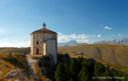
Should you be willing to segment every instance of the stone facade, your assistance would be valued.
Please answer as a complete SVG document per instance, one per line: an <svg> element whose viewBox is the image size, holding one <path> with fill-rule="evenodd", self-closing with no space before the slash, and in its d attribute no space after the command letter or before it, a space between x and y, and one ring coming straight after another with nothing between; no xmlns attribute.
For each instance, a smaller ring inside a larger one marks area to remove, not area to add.
<svg viewBox="0 0 128 81"><path fill-rule="evenodd" d="M45 24L42 25L44 26L40 29L31 33L31 56L37 57L46 56L50 56L53 60L53 61L56 65L57 61L57 33L52 31L48 29L47 29Z"/></svg>

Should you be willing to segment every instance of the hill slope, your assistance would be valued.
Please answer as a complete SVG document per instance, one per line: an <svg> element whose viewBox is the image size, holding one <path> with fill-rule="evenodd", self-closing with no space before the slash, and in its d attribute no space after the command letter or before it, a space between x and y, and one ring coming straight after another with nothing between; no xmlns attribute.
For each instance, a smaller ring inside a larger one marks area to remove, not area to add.
<svg viewBox="0 0 128 81"><path fill-rule="evenodd" d="M29 54L30 50L30 48L28 47L24 48L20 48L8 47L4 47L0 48L0 54Z"/></svg>
<svg viewBox="0 0 128 81"><path fill-rule="evenodd" d="M79 45L71 46L63 47L59 47L58 52L63 54L66 53L70 54L71 57L75 57L82 56L88 58L92 58L96 59L96 60L108 65L113 66L111 67L116 67L118 69L122 71L126 71L128 74L128 46L122 45L102 44L95 44L91 45L87 44L81 44ZM29 48L0 48L0 54L11 54L9 53L16 54L25 54L23 53L29 54L30 51Z"/></svg>
<svg viewBox="0 0 128 81"><path fill-rule="evenodd" d="M118 69L122 71L127 71L128 74L128 46L122 45L116 45L104 44L100 44L98 45L80 45L74 46L64 47L60 47L59 50L60 53L67 53L71 55L71 57L84 56L82 57L91 58L97 59L96 60L108 65L112 65L110 66L115 67Z"/></svg>

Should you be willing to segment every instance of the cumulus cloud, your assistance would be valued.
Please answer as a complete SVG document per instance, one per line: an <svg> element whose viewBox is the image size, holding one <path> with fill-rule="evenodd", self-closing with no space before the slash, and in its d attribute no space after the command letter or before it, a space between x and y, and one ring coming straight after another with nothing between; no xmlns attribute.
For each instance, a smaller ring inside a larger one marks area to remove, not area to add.
<svg viewBox="0 0 128 81"><path fill-rule="evenodd" d="M104 29L109 30L111 30L113 28L109 26L105 26Z"/></svg>
<svg viewBox="0 0 128 81"><path fill-rule="evenodd" d="M92 43L94 41L91 39L96 37L99 38L101 37L101 34L96 35L92 35L82 34L71 34L67 35L60 33L58 35L58 40L60 43L63 42L67 42L72 40L76 40L78 43Z"/></svg>
<svg viewBox="0 0 128 81"><path fill-rule="evenodd" d="M94 39L100 38L103 36L100 34L95 35L81 34L66 34L58 33L58 42L60 43L64 43L68 42L72 40L75 40L79 43L90 43L90 44L96 41ZM30 45L30 40L11 40L11 41L8 39L0 39L0 43L1 41L0 46L1 47L29 47Z"/></svg>
<svg viewBox="0 0 128 81"><path fill-rule="evenodd" d="M111 36L116 37L121 37L125 35L118 33L120 34L114 34Z"/></svg>
<svg viewBox="0 0 128 81"><path fill-rule="evenodd" d="M97 37L100 38L103 36L100 34L98 34Z"/></svg>
<svg viewBox="0 0 128 81"><path fill-rule="evenodd" d="M73 34L67 35L60 33L58 35L58 41L61 42L67 42L71 40L76 40L78 42L85 43L83 42L90 43L90 40L88 39L89 35L83 34Z"/></svg>

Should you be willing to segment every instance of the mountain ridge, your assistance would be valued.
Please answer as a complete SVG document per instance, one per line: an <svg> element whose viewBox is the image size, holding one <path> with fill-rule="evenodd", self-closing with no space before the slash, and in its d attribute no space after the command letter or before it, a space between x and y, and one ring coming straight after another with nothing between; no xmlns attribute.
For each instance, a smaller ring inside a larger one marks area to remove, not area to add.
<svg viewBox="0 0 128 81"><path fill-rule="evenodd" d="M107 41L102 41L94 42L94 44L118 44L122 45L120 44L124 45L128 45L128 38L124 38L120 39L116 39Z"/></svg>

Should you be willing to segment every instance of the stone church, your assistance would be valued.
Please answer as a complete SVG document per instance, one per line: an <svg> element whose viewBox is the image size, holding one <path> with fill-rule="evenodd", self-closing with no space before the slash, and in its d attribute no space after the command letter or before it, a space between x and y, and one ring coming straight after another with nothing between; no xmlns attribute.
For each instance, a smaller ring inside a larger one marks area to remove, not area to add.
<svg viewBox="0 0 128 81"><path fill-rule="evenodd" d="M31 33L31 56L36 57L40 57L47 56L51 57L54 64L58 63L57 62L57 33L48 29L45 23L44 22L42 28Z"/></svg>

